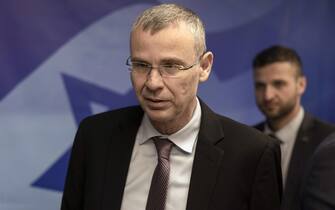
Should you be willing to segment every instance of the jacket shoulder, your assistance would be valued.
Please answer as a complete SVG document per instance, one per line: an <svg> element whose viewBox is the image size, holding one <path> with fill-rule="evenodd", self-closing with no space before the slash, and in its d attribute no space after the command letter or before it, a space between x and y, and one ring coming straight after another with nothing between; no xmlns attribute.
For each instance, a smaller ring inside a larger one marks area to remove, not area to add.
<svg viewBox="0 0 335 210"><path fill-rule="evenodd" d="M252 127L260 131L263 131L265 126L265 122L263 121L261 122L260 122L254 125L252 125Z"/></svg>
<svg viewBox="0 0 335 210"><path fill-rule="evenodd" d="M315 117L312 117L312 119L314 123L315 128L319 129L319 130L327 133L335 131L335 125L329 123Z"/></svg>
<svg viewBox="0 0 335 210"><path fill-rule="evenodd" d="M104 112L89 116L85 118L81 121L80 126L90 125L93 124L97 126L106 124L107 123L110 125L114 124L131 122L138 121L142 118L143 114L143 112L140 106L128 106L130 107L126 107L113 110Z"/></svg>
<svg viewBox="0 0 335 210"><path fill-rule="evenodd" d="M260 147L265 148L263 147L269 146L269 142L274 143L271 139L254 127L249 126L236 121L224 116L219 116L219 118L221 122L224 129L224 133L225 139L233 139L234 143L240 143L240 146L245 147L253 148Z"/></svg>
<svg viewBox="0 0 335 210"><path fill-rule="evenodd" d="M308 113L306 113L303 120L302 124L299 130L299 137L308 136L312 138L314 137L319 141L323 140L327 136L335 131L335 125L328 123L319 119Z"/></svg>

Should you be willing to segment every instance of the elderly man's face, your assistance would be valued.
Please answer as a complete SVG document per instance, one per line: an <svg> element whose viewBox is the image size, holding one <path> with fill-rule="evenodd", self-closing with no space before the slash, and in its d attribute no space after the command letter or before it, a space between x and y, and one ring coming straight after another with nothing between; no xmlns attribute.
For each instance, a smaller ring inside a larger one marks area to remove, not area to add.
<svg viewBox="0 0 335 210"><path fill-rule="evenodd" d="M188 70L180 71L173 77L168 77L162 76L157 68L154 68L147 74L132 71L131 78L133 86L140 104L156 128L159 127L170 127L174 133L176 128L179 129L189 121L196 105L196 95L199 82L207 80L209 74L212 60L207 64L198 63L199 58L196 54L195 49L195 42L194 37L185 24L181 23L177 25L172 25L153 34L149 31L144 31L139 28L134 31L131 36L131 56L133 60L154 66L177 64L185 67L197 63L197 64ZM209 58L212 59L212 54Z"/></svg>

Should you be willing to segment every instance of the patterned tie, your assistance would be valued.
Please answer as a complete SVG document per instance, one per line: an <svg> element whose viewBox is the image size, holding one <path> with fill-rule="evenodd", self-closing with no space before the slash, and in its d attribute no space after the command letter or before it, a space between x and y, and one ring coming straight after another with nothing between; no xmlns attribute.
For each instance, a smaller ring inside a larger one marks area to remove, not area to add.
<svg viewBox="0 0 335 210"><path fill-rule="evenodd" d="M146 207L146 210L164 210L166 201L169 176L170 167L169 158L170 154L173 144L170 140L157 137L153 137L157 152L158 156L158 162L153 175L152 179Z"/></svg>

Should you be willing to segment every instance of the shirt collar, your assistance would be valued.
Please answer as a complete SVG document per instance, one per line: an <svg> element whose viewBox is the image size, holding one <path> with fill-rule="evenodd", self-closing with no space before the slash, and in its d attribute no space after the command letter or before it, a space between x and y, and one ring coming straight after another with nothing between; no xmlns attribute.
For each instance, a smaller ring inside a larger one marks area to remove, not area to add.
<svg viewBox="0 0 335 210"><path fill-rule="evenodd" d="M303 107L301 107L297 115L288 123L282 128L279 130L275 132L271 130L271 128L266 123L264 132L267 134L275 134L275 136L285 143L291 139L295 139L297 135L298 131L303 120L304 115L304 111Z"/></svg>
<svg viewBox="0 0 335 210"><path fill-rule="evenodd" d="M198 134L200 128L201 114L201 109L200 104L197 98L196 99L197 101L195 110L194 111L191 120L181 129L175 133L174 133L170 135L164 135L162 134L154 128L149 119L147 115L145 113L139 130L142 134L143 138L139 140L139 144L142 144L146 142L151 138L155 136L161 136L167 138L173 142L176 146L182 150L187 153L192 153Z"/></svg>

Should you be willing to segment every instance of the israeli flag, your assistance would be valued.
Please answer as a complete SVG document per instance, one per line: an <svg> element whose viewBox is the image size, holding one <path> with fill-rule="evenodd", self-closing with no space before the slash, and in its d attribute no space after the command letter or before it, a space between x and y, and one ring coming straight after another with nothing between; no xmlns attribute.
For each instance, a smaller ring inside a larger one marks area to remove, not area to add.
<svg viewBox="0 0 335 210"><path fill-rule="evenodd" d="M61 198L71 146L78 124L84 117L107 110L130 105L137 104L125 62L129 54L129 34L132 22L141 11L155 4L170 2L149 0L136 1L124 0L89 0L85 1L65 0L40 1L36 0L15 1L0 2L0 210L55 210L60 208ZM305 106L315 113L328 120L335 121L334 107L326 104L333 104L335 99L333 81L335 74L332 70L335 65L335 59L329 55L335 55L334 36L335 6L332 0L326 0L322 2L308 1L302 6L298 0L282 1L255 0L251 3L246 0L228 1L217 0L201 1L181 0L176 2L190 8L197 12L204 21L207 32L208 47L215 55L213 72L208 82L200 85L199 96L216 111L247 124L254 124L263 118L254 103L251 61L256 52L272 44L285 44L297 49L306 62L308 75L311 79L311 88L306 97ZM316 87L323 87L321 96ZM315 104L315 101L322 101L324 105Z"/></svg>

